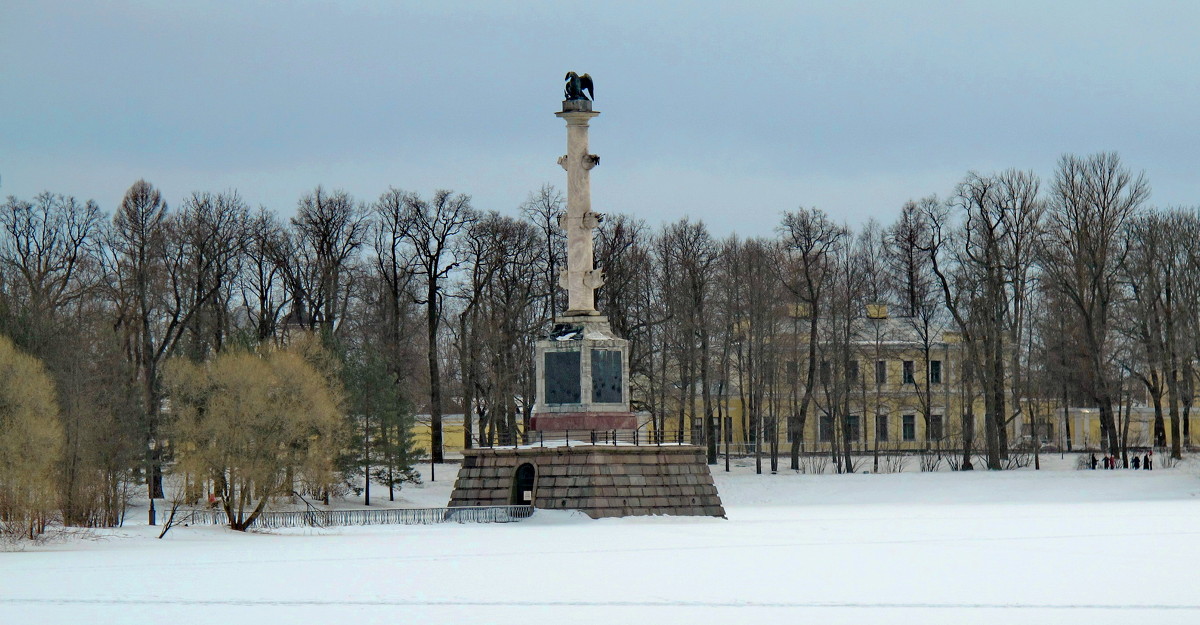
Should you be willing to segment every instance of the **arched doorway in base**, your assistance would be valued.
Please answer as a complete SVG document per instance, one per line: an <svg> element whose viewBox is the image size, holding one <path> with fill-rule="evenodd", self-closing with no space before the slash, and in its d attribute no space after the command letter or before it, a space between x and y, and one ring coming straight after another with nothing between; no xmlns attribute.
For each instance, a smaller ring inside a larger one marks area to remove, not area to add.
<svg viewBox="0 0 1200 625"><path fill-rule="evenodd" d="M534 501L534 492L536 477L536 469L534 465L530 463L524 463L518 467L514 473L510 497L510 505L533 505Z"/></svg>

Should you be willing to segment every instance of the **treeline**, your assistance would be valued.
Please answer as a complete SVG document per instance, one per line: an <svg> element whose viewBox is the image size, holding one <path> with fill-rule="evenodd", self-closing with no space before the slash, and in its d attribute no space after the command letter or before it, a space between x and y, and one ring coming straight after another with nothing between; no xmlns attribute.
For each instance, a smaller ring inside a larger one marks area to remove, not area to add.
<svg viewBox="0 0 1200 625"><path fill-rule="evenodd" d="M131 484L146 483L149 494L161 498L163 467L177 469L252 514L264 496L303 487L320 497L346 478L368 474L388 486L414 477L409 429L415 413L430 422L433 461L441 461L443 416L463 412L470 445L512 439L529 421L534 400L533 347L565 305L557 274L564 268L564 240L556 224L565 199L550 185L533 192L515 216L475 209L467 196L443 190L428 197L391 188L371 203L319 187L299 200L292 219L248 206L236 192L197 192L170 209L153 186L139 180L110 216L94 203L45 192L30 200L9 197L0 210L0 330L45 369L59 432L42 499L67 525L119 524ZM1105 449L1118 454L1128 440L1116 412L1135 384L1145 388L1157 411L1156 443L1171 429L1172 454L1181 454L1200 346L1200 218L1193 209L1146 207L1150 185L1111 154L1063 157L1049 181L1023 170L968 174L946 198L931 196L902 205L893 223L849 227L816 208L785 212L773 237L715 237L703 223L686 219L654 229L630 215L606 215L596 235L596 263L607 275L596 301L619 335L630 338L634 409L648 412L659 431L687 428L716 461L724 419L742 419L738 432L777 468L781 441L793 432L790 462L797 469L805 423L816 416L833 418L838 469L853 470L849 415L863 413L867 375L850 375L886 337L872 335L868 305L886 304L916 334L926 359L913 385L928 423L930 352L946 330L960 334L966 359L961 376L969 406L982 399L984 432L975 433L971 407L961 417L963 467L979 452L990 469L1003 467L1012 421L1034 423L1049 401L1100 409ZM285 462L248 481L244 471L197 461L188 451L227 444L194 423L196 416L225 412L235 433L238 414L205 403L228 392L217 363L250 373L230 379L278 379L281 354L298 352L340 419L335 429L311 413L306 427L329 440L330 464ZM29 463L12 454L0 460L4 524L24 482L11 476ZM13 440L14 419L5 414L3 438ZM12 373L7 384L34 384Z"/></svg>
<svg viewBox="0 0 1200 625"><path fill-rule="evenodd" d="M946 198L935 195L904 203L891 223L869 222L855 229L814 208L785 212L773 237L715 238L702 223L684 220L650 232L640 220L610 216L600 227L597 264L608 274L597 306L631 339L635 408L652 414L658 430L683 427L708 446L709 461L716 461L722 432L741 432L745 449L767 454L772 470L779 468L780 443L790 439L790 468L797 469L808 421L817 417L832 419L830 441L838 470L854 470L851 442L861 440L851 416L870 417L881 404L875 372L858 372L859 365L887 358L887 345L899 339L919 354L908 389L927 431L938 400L933 393L934 350L945 332L958 337L962 361L954 373L960 411L956 438L962 455L952 465L969 470L979 457L989 469L1008 467L1010 449L1036 442L1036 432L1068 406L1098 408L1102 441L1108 454L1124 455L1131 442L1129 410L1134 397L1147 396L1155 411L1153 443L1179 457L1188 432L1197 362L1200 361L1200 214L1194 208L1154 208L1146 204L1151 187L1143 174L1131 172L1114 153L1062 156L1050 180L1019 170L967 174ZM882 334L896 325L875 324L870 311L884 305L903 330L898 337ZM1015 421L1034 442L1009 440ZM531 203L546 206L545 190ZM719 427L737 417L741 427Z"/></svg>
<svg viewBox="0 0 1200 625"><path fill-rule="evenodd" d="M151 184L138 180L110 217L94 203L46 192L30 200L9 197L0 208L0 330L16 347L0 351L2 408L0 414L0 522L6 536L37 536L51 520L77 526L112 526L122 522L133 484L146 483L150 497L194 500L211 493L226 507L234 524L248 525L271 496L290 493L327 497L331 490L365 487L368 504L372 479L393 491L401 482L416 479L411 433L414 410L413 364L424 348L410 338L418 318L411 290L414 270L400 254L395 227L429 206L423 199L397 192L370 210L343 193L329 193L320 188L300 199L295 218L285 224L271 211L250 209L236 192L195 193L172 209ZM163 491L163 467L179 469L180 494ZM394 210L390 231L385 211Z"/></svg>

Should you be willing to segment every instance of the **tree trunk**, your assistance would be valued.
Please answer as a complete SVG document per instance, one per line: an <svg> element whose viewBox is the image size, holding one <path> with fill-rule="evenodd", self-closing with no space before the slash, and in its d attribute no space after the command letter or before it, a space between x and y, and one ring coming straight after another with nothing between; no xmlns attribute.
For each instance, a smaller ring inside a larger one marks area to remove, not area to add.
<svg viewBox="0 0 1200 625"><path fill-rule="evenodd" d="M1100 414L1100 422L1102 430L1105 434L1105 446L1109 454L1114 457L1120 455L1120 449L1113 409L1112 398L1105 393L1096 398Z"/></svg>
<svg viewBox="0 0 1200 625"><path fill-rule="evenodd" d="M704 418L704 426L707 449L707 461L709 465L717 463L718 442L714 420L709 375L709 340L707 324L702 311L701 316L701 346L700 350L701 356L701 388Z"/></svg>
<svg viewBox="0 0 1200 625"><path fill-rule="evenodd" d="M1065 385L1062 390L1063 394L1063 429L1065 437L1065 445L1068 452L1072 451L1072 446L1073 446L1069 414L1069 399Z"/></svg>
<svg viewBox="0 0 1200 625"><path fill-rule="evenodd" d="M437 337L440 318L438 302L438 288L436 278L431 274L428 279L426 315L427 321L428 360L430 392L431 454L431 462L436 464L444 462L443 451L443 439L442 402L440 382L440 369L437 351Z"/></svg>
<svg viewBox="0 0 1200 625"><path fill-rule="evenodd" d="M371 465L371 456L370 458L371 442L370 417L364 414L364 437L363 441L364 449L364 506L370 506Z"/></svg>
<svg viewBox="0 0 1200 625"><path fill-rule="evenodd" d="M1005 387L1006 375L1004 353L1003 328L999 325L1003 321L997 318L996 338L992 364L993 372L991 381L992 391L995 395L996 443L1000 459L1007 459L1009 455L1009 445L1007 429L1007 393ZM1018 346L1014 345L1014 351Z"/></svg>
<svg viewBox="0 0 1200 625"><path fill-rule="evenodd" d="M1181 426L1179 410L1180 396L1178 378L1177 360L1172 354L1168 379L1169 409L1171 432L1171 458L1178 459L1182 458L1181 433Z"/></svg>
<svg viewBox="0 0 1200 625"><path fill-rule="evenodd" d="M1165 424L1162 400L1163 393L1161 388L1157 381L1157 374L1151 370L1150 384L1147 385L1147 389L1152 401L1152 405L1154 410L1153 437L1152 445L1157 446L1161 446L1165 445Z"/></svg>
<svg viewBox="0 0 1200 625"><path fill-rule="evenodd" d="M1121 456L1124 469L1129 467L1128 450L1128 436L1131 420L1131 407L1132 399L1130 395L1126 394L1125 410L1125 414L1121 432Z"/></svg>
<svg viewBox="0 0 1200 625"><path fill-rule="evenodd" d="M808 344L805 380L802 398L800 402L797 429L797 433L793 437L792 468L799 470L799 447L803 445L803 437L809 404L815 385L815 376L817 363L818 329L817 309L816 305L811 305L808 338Z"/></svg>
<svg viewBox="0 0 1200 625"><path fill-rule="evenodd" d="M972 371L968 369L966 361L961 361L963 372L962 376L965 392L963 404L966 406L962 414L963 459L960 470L968 471L974 469L972 461L974 436L975 432L974 403L974 393L973 389L974 375Z"/></svg>

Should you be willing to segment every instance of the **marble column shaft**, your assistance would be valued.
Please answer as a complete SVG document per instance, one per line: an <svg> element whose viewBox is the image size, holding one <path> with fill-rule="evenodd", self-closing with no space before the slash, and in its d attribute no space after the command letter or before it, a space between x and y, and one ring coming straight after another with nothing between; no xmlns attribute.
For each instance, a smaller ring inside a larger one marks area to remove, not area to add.
<svg viewBox="0 0 1200 625"><path fill-rule="evenodd" d="M590 169L598 163L599 158L588 153L588 140L589 120L600 113L591 111L569 111L555 114L567 121L567 154L558 161L567 172L567 213L560 218L560 225L567 234L567 268L560 273L560 285L568 291L568 305L567 316L599 314L595 307L594 290L603 284L603 273L594 267L593 230L599 223L597 215L591 211L590 190Z"/></svg>

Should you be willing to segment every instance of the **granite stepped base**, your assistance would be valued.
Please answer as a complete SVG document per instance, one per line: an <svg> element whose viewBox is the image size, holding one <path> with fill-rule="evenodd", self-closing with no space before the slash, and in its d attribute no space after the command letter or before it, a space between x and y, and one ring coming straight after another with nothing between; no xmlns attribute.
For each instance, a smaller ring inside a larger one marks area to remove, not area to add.
<svg viewBox="0 0 1200 625"><path fill-rule="evenodd" d="M538 509L579 510L593 518L652 515L707 516L726 517L702 448L693 446L629 446L574 445L567 447L499 448L464 450L464 459L449 503L450 507L521 504L516 485L517 469L529 463L534 469L533 505Z"/></svg>

